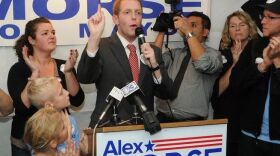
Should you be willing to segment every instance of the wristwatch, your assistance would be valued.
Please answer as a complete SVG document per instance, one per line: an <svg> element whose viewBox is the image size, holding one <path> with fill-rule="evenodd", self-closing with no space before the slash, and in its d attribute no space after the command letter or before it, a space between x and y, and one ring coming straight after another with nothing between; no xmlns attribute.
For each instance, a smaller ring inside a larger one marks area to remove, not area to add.
<svg viewBox="0 0 280 156"><path fill-rule="evenodd" d="M190 38L195 36L194 32L191 32L187 33L185 37L187 41L189 38Z"/></svg>

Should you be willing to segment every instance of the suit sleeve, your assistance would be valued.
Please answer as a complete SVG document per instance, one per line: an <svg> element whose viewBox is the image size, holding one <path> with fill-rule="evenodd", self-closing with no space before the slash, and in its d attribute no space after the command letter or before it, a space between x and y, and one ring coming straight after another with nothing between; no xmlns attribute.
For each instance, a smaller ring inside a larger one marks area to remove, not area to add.
<svg viewBox="0 0 280 156"><path fill-rule="evenodd" d="M98 51L95 57L90 57L87 55L87 51L85 46L85 49L84 49L80 60L78 65L77 72L77 77L79 82L84 84L88 84L95 83L98 79L102 71L102 63L100 53L100 48Z"/></svg>

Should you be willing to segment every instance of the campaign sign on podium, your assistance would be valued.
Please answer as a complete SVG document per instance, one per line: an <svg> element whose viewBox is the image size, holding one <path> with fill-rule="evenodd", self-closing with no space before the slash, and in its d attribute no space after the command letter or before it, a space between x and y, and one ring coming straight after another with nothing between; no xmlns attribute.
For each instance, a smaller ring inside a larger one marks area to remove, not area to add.
<svg viewBox="0 0 280 156"><path fill-rule="evenodd" d="M151 135L143 129L135 130L121 130L121 127L118 131L104 132L100 133L96 132L96 152L95 150L97 156L226 156L226 142L227 124L222 120L217 122L214 120L209 121L205 121L185 122L181 123L161 124L163 128L161 131L153 135ZM138 127L136 126L130 126L133 127Z"/></svg>

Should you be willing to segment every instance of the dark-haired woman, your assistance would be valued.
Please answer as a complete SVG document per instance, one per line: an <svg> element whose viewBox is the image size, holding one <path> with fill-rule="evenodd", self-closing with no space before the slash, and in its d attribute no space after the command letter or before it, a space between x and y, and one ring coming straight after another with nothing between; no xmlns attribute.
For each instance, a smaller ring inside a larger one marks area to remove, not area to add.
<svg viewBox="0 0 280 156"><path fill-rule="evenodd" d="M63 87L69 91L70 97L70 103L74 106L80 106L84 100L84 94L76 78L76 73L74 68L78 55L77 51L73 50L70 50L70 55L66 61L52 58L52 54L57 46L55 31L50 21L43 17L39 17L28 22L25 27L25 33L17 41L14 48L18 57L18 62L11 67L8 77L8 90L14 102L15 111L15 115L13 118L11 134L12 156L31 156L30 152L22 140L25 126L27 120L31 116L38 110L30 104L26 90L29 84L28 80L34 78L55 76L59 78Z"/></svg>

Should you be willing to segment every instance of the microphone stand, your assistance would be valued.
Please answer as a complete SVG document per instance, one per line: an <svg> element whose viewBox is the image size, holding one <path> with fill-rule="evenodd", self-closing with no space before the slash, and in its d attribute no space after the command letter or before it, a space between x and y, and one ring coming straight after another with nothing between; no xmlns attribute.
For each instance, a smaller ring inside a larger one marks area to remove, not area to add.
<svg viewBox="0 0 280 156"><path fill-rule="evenodd" d="M106 107L105 106L105 110L101 115L96 125L96 127L98 126L101 121L104 117L107 112L112 105L112 107L113 111L112 116L111 118L104 122L100 125L101 127L112 124L112 122L114 126L119 125L120 122L118 116L117 106L115 101L112 97L112 99L110 99Z"/></svg>
<svg viewBox="0 0 280 156"><path fill-rule="evenodd" d="M133 124L137 125L138 124L138 120L142 121L143 120L139 115L136 104L134 104L133 107L133 115L132 119L131 119Z"/></svg>
<svg viewBox="0 0 280 156"><path fill-rule="evenodd" d="M104 122L99 126L103 127L107 125L107 126L111 126L113 125L115 126L125 124L121 121L120 120L119 116L118 118L118 113L116 104L113 104L112 107L113 110L112 117L105 122Z"/></svg>
<svg viewBox="0 0 280 156"><path fill-rule="evenodd" d="M115 103L113 106L113 107L112 122L113 120L114 125L119 125L120 121L119 121L117 107Z"/></svg>
<svg viewBox="0 0 280 156"><path fill-rule="evenodd" d="M136 105L133 105L133 115L130 119L126 120L120 120L119 116L118 118L118 113L117 104L113 104L112 107L113 110L112 117L105 122L101 125L100 126L102 127L107 125L111 126L110 125L118 126L119 125L130 124L128 125L133 124L138 124L138 120L140 119L143 120L139 115L138 111L137 110Z"/></svg>

